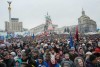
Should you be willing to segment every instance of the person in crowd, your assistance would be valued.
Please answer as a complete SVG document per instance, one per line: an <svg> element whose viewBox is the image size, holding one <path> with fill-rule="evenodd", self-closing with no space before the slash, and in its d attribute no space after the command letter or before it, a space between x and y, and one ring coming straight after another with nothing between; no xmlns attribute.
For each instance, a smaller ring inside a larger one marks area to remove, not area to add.
<svg viewBox="0 0 100 67"><path fill-rule="evenodd" d="M74 63L74 60L78 55L76 52L74 47L71 47L69 54L70 56L70 61L71 59Z"/></svg>
<svg viewBox="0 0 100 67"><path fill-rule="evenodd" d="M98 44L96 48L95 49L95 53L100 53L100 42L98 42Z"/></svg>
<svg viewBox="0 0 100 67"><path fill-rule="evenodd" d="M15 62L15 66L13 67L21 67L21 63L20 60L16 60Z"/></svg>
<svg viewBox="0 0 100 67"><path fill-rule="evenodd" d="M29 59L28 61L28 55L24 52L22 55L22 59L21 57L22 62L28 63Z"/></svg>
<svg viewBox="0 0 100 67"><path fill-rule="evenodd" d="M50 59L51 59L50 53L47 53L45 57L45 61L49 64L50 63Z"/></svg>
<svg viewBox="0 0 100 67"><path fill-rule="evenodd" d="M16 55L16 53L14 52L12 52L9 54L10 58L10 59L14 59Z"/></svg>
<svg viewBox="0 0 100 67"><path fill-rule="evenodd" d="M6 50L3 55L4 60L4 64L5 63L7 67L14 67L15 63L14 59L11 59L8 52Z"/></svg>
<svg viewBox="0 0 100 67"><path fill-rule="evenodd" d="M64 57L63 50L59 50L59 54L61 59L65 58Z"/></svg>
<svg viewBox="0 0 100 67"><path fill-rule="evenodd" d="M86 67L85 64L85 63L82 57L76 57L74 61L76 67Z"/></svg>
<svg viewBox="0 0 100 67"><path fill-rule="evenodd" d="M37 61L38 59L38 57L39 53L37 49L35 50L34 50L32 55L34 60Z"/></svg>
<svg viewBox="0 0 100 67"><path fill-rule="evenodd" d="M95 67L96 57L95 55L90 55L89 61L88 59L86 62L86 67Z"/></svg>
<svg viewBox="0 0 100 67"><path fill-rule="evenodd" d="M94 54L96 57L96 62L95 66L98 67L100 67L100 52L95 53Z"/></svg>
<svg viewBox="0 0 100 67"><path fill-rule="evenodd" d="M91 55L93 54L89 51L87 53L86 51L85 59L86 61L89 60L90 56Z"/></svg>
<svg viewBox="0 0 100 67"><path fill-rule="evenodd" d="M82 47L79 47L78 50L78 56L83 57L81 58L85 58L85 53Z"/></svg>
<svg viewBox="0 0 100 67"><path fill-rule="evenodd" d="M60 66L55 59L56 58L51 58L49 65L49 67L60 67Z"/></svg>
<svg viewBox="0 0 100 67"><path fill-rule="evenodd" d="M71 65L69 61L65 61L65 62L61 64L61 67L71 67Z"/></svg>
<svg viewBox="0 0 100 67"><path fill-rule="evenodd" d="M68 53L65 54L65 59L64 57L61 64L68 62L70 65L70 67L75 67L75 66L72 60L70 60L70 57Z"/></svg>
<svg viewBox="0 0 100 67"><path fill-rule="evenodd" d="M27 37L20 36L22 37L16 38L6 39L7 42L3 44L0 44L0 51L0 67L43 67L41 66L48 67L100 67L100 35L86 35L80 36L79 41L78 39L77 43L75 39L73 39L74 45L74 47L69 47L70 43L69 38L68 40L69 35L68 34L66 38L66 34L62 34L58 35L59 34L54 34L51 36L43 35L38 36L37 34L34 39L30 36L25 36ZM49 34L51 35L53 33Z"/></svg>
<svg viewBox="0 0 100 67"><path fill-rule="evenodd" d="M51 58L53 58L54 60L56 53L56 51L55 53L54 48L52 48L50 52Z"/></svg>
<svg viewBox="0 0 100 67"><path fill-rule="evenodd" d="M42 56L39 56L37 62L36 61L37 67L49 67L49 65L44 61Z"/></svg>
<svg viewBox="0 0 100 67"><path fill-rule="evenodd" d="M55 57L55 59L60 66L61 64L61 62L62 60L58 52Z"/></svg>
<svg viewBox="0 0 100 67"><path fill-rule="evenodd" d="M0 53L0 67L6 67L6 65L3 61L3 57Z"/></svg>

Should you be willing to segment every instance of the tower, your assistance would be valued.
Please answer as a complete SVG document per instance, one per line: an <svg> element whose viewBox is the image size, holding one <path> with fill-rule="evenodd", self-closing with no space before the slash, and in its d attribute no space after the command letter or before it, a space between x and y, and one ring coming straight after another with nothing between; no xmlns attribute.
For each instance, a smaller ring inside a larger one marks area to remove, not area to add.
<svg viewBox="0 0 100 67"><path fill-rule="evenodd" d="M85 14L85 12L83 8L82 9L82 16L86 15Z"/></svg>
<svg viewBox="0 0 100 67"><path fill-rule="evenodd" d="M11 1L7 1L9 5L8 9L9 13L9 31L11 32L12 31L12 27L11 18L11 4L12 2Z"/></svg>
<svg viewBox="0 0 100 67"><path fill-rule="evenodd" d="M8 33L18 32L22 32L22 26L23 28L22 22L19 22L19 18L11 18L11 4L12 2L11 1L7 1L8 5L9 17L9 21L6 21L5 24L5 31L10 32Z"/></svg>

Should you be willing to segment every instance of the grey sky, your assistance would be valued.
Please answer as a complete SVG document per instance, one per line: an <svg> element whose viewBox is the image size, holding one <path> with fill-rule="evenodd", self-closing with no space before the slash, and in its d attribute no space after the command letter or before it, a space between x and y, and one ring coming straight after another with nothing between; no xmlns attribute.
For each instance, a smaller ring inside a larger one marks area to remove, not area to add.
<svg viewBox="0 0 100 67"><path fill-rule="evenodd" d="M78 19L81 15L82 9L83 7L85 11L87 16L88 16L92 19L97 22L98 28L100 28L100 0L9 0L12 1L11 7L12 9L12 17L18 18L20 19L18 20L23 22L23 27L26 28L30 29L34 27L43 23L45 23L45 16L47 12L48 12L51 17L53 25L54 24L58 24L59 27L66 26L74 25L78 24ZM10 1L8 0L0 0L0 29L4 29L5 25L4 23L6 20L7 22L9 18L7 17L9 16L8 13L8 5L7 1Z"/></svg>

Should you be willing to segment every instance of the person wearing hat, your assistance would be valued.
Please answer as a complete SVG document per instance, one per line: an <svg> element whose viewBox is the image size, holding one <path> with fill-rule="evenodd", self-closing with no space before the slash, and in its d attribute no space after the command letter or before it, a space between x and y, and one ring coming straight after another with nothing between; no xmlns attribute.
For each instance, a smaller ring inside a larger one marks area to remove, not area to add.
<svg viewBox="0 0 100 67"><path fill-rule="evenodd" d="M7 67L14 67L15 63L14 59L11 59L8 52L6 50L3 54L4 62L5 63Z"/></svg>
<svg viewBox="0 0 100 67"><path fill-rule="evenodd" d="M91 54L89 58L87 62L86 60L86 67L97 67L95 66L96 62L96 57L93 53L92 56Z"/></svg>
<svg viewBox="0 0 100 67"><path fill-rule="evenodd" d="M82 47L79 47L78 50L78 56L83 57L81 58L85 59L85 53Z"/></svg>
<svg viewBox="0 0 100 67"><path fill-rule="evenodd" d="M21 62L23 67L28 65L28 67L38 67L36 66L36 63L33 57L30 56L27 52L26 50L22 55L22 59L21 59L22 62ZM26 64L23 64L23 63L26 63ZM27 65L26 64L27 64Z"/></svg>
<svg viewBox="0 0 100 67"><path fill-rule="evenodd" d="M44 44L43 46L44 52L47 48L48 50L48 44Z"/></svg>
<svg viewBox="0 0 100 67"><path fill-rule="evenodd" d="M11 52L9 55L11 59L14 59L16 57L16 53L15 52Z"/></svg>
<svg viewBox="0 0 100 67"><path fill-rule="evenodd" d="M88 60L90 56L91 55L93 54L89 51L87 52L86 53L85 60Z"/></svg>
<svg viewBox="0 0 100 67"><path fill-rule="evenodd" d="M78 55L76 52L74 47L71 47L69 51L70 59L71 60L74 62L74 60Z"/></svg>

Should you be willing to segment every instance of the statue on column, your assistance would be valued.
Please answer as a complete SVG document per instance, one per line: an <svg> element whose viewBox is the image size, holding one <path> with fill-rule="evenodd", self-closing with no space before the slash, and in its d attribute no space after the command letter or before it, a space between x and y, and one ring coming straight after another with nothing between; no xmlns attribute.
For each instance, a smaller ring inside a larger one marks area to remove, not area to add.
<svg viewBox="0 0 100 67"><path fill-rule="evenodd" d="M50 16L49 17L48 12L46 16L45 15L46 21L44 28L44 32L50 32L54 29L53 28L52 22Z"/></svg>

